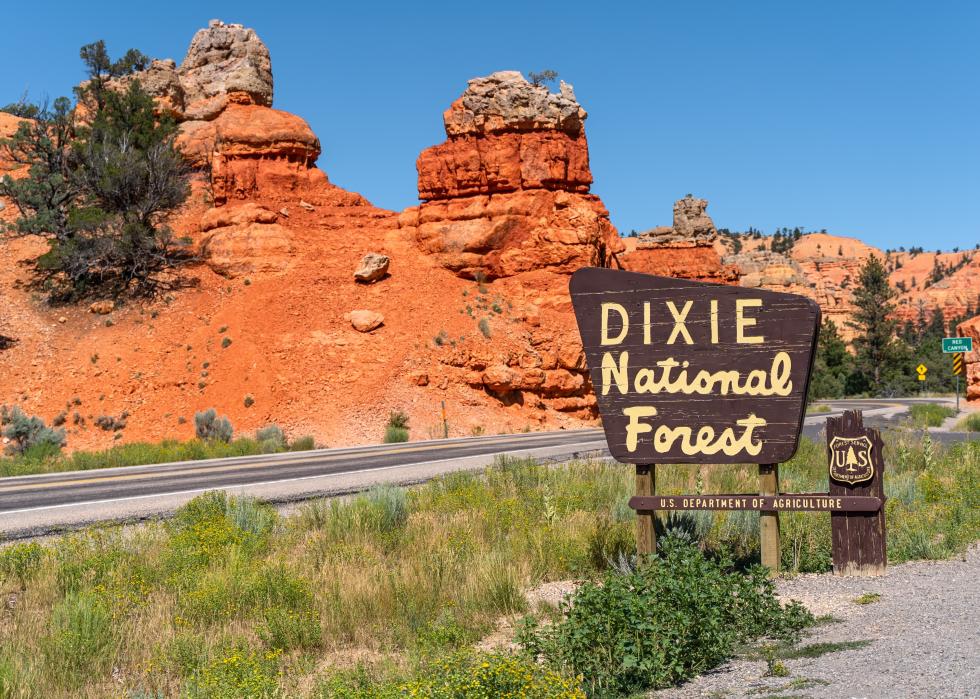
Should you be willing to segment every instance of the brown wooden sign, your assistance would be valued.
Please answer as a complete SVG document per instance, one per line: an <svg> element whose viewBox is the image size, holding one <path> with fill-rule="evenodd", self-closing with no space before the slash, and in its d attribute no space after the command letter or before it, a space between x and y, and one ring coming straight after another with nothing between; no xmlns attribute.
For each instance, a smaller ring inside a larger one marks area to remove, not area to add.
<svg viewBox="0 0 980 699"><path fill-rule="evenodd" d="M829 495L827 492L806 494L756 495L742 494L730 494L655 496L635 496L630 499L629 506L637 510L755 510L768 512L791 511L870 512L876 512L882 508L882 501L879 497Z"/></svg>
<svg viewBox="0 0 980 699"><path fill-rule="evenodd" d="M885 501L883 482L884 465L882 440L878 430L864 427L862 413L858 411L845 411L841 417L828 417L826 426L831 497L866 497ZM834 573L840 575L874 575L883 573L886 566L885 511L882 507L873 511L863 512L835 512L831 514L832 554Z"/></svg>
<svg viewBox="0 0 980 699"><path fill-rule="evenodd" d="M790 459L796 450L805 410L805 400L821 310L812 300L792 294L690 281L609 269L583 268L571 276L570 291L610 452L619 461L629 463L778 463Z"/></svg>

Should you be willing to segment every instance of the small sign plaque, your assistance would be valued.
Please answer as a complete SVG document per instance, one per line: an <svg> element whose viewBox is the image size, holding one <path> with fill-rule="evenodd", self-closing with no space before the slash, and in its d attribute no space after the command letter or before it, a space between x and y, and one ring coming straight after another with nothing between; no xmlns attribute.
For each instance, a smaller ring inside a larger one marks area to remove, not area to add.
<svg viewBox="0 0 980 699"><path fill-rule="evenodd" d="M946 353L971 352L973 348L972 338L968 337L947 337L942 339L942 351Z"/></svg>
<svg viewBox="0 0 980 699"><path fill-rule="evenodd" d="M876 497L838 496L832 497L825 493L808 494L756 495L741 494L725 495L704 495L634 496L629 503L632 508L640 510L756 510L766 512L791 511L876 512L881 508L882 500Z"/></svg>

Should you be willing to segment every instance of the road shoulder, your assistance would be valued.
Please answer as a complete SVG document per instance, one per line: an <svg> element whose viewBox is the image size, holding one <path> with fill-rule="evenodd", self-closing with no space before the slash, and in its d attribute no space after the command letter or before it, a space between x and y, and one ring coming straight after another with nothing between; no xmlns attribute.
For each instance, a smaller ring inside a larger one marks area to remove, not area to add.
<svg viewBox="0 0 980 699"><path fill-rule="evenodd" d="M687 699L705 697L760 699L779 697L835 698L840 697L957 697L980 696L980 584L980 547L974 545L962 558L938 562L914 562L890 567L884 576L870 578L803 575L777 582L781 598L801 600L816 616L832 616L836 621L819 625L798 646L814 656L781 660L789 674L781 677L766 677L766 660L737 659L678 688L651 693L658 699Z"/></svg>

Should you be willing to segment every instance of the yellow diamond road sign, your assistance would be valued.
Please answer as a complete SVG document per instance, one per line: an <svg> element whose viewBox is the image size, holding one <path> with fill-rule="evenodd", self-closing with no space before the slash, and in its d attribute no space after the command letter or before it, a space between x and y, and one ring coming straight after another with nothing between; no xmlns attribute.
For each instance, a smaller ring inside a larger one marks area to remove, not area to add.
<svg viewBox="0 0 980 699"><path fill-rule="evenodd" d="M915 368L918 373L918 381L926 381L926 372L928 371L928 367L921 363Z"/></svg>

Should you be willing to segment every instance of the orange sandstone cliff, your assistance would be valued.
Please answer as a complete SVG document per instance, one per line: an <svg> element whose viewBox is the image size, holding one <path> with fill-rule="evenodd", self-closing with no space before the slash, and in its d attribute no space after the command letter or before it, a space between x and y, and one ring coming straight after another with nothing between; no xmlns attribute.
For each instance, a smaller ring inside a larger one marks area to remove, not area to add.
<svg viewBox="0 0 980 699"><path fill-rule="evenodd" d="M844 338L850 338L854 332L847 324L853 309L852 293L858 285L861 267L872 254L884 263L891 284L896 290L896 315L899 320L914 320L924 313L927 318L938 308L947 320L963 316L966 311L980 305L980 255L978 250L946 252L880 250L853 238L822 233L806 233L786 252L774 252L770 249L772 238L766 237L738 236L742 249L737 253L732 250L732 239L719 236L714 246L726 263L736 267L740 285L786 291L811 297L821 306L824 317L834 321Z"/></svg>

